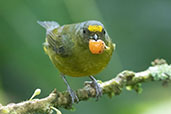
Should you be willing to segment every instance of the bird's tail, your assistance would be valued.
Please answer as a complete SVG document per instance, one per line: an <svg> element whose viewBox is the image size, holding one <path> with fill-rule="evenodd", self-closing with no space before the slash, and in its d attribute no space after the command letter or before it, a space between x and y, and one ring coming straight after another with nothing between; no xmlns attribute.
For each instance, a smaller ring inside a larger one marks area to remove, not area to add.
<svg viewBox="0 0 171 114"><path fill-rule="evenodd" d="M57 22L53 21L37 21L38 25L39 24L48 31L51 30L52 30L59 27L60 26Z"/></svg>

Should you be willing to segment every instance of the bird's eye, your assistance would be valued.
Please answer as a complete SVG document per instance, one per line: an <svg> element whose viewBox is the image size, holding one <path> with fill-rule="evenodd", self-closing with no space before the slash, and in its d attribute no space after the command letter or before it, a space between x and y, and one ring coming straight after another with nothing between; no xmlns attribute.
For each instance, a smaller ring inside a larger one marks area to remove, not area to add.
<svg viewBox="0 0 171 114"><path fill-rule="evenodd" d="M84 35L86 32L86 30L83 30Z"/></svg>
<svg viewBox="0 0 171 114"><path fill-rule="evenodd" d="M106 31L104 29L103 34L106 34Z"/></svg>

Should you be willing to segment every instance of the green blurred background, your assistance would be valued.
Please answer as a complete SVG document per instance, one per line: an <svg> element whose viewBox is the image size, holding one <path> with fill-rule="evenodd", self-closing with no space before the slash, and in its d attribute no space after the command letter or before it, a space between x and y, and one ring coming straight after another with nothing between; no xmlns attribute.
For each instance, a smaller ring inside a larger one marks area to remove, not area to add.
<svg viewBox="0 0 171 114"><path fill-rule="evenodd" d="M146 69L150 64L150 62L156 58L164 58L171 64L171 56L170 52L171 46L171 0L93 0L0 0L0 102L4 105L11 102L18 102L29 99L36 88L41 88L42 92L38 99L46 96L55 88L60 91L67 90L63 80L59 77L59 73L51 63L48 57L44 52L42 48L42 43L44 42L45 34L45 30L36 23L37 20L53 20L59 22L61 25L66 24L80 22L88 20L99 20L104 24L110 36L117 46L111 61L107 68L95 78L105 81L110 79L120 72L125 69L136 71L141 71ZM155 83L150 82L142 85L144 90L142 94L137 94L133 91L129 92L124 90L122 94L111 99L106 96L104 96L97 102L93 99L75 105L76 111L72 112L64 109L59 109L65 114L171 114L171 85L165 88L159 82ZM75 78L67 77L70 84L73 89L81 88L85 80L89 80L89 77Z"/></svg>

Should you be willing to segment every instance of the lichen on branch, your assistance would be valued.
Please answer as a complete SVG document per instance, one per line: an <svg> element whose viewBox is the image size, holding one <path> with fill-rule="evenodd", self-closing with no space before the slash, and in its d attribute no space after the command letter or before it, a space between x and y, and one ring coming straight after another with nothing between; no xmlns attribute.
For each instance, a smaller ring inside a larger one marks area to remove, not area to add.
<svg viewBox="0 0 171 114"><path fill-rule="evenodd" d="M162 81L164 85L168 83L171 79L171 65L168 65L165 60L161 59L156 59L156 60L152 62L152 66L150 66L147 70L139 72L135 72L126 70L120 73L114 78L105 82L99 81L99 83L102 89L103 93L103 95L106 94L110 97L117 95L119 95L125 87L128 90L134 90L139 93L142 92L141 84L144 82L149 81ZM48 97L40 99L36 99L20 102L22 103L14 103L3 106L0 105L0 114L32 114L37 112L50 114L52 113L52 109L50 107L71 109L72 107L72 103L71 98L68 92L67 91L61 92L60 92L55 89ZM78 96L79 101L84 101L89 99L90 98L94 98L96 97L96 93L91 81L87 81L89 82L85 82L85 86L82 88L75 91L77 96Z"/></svg>

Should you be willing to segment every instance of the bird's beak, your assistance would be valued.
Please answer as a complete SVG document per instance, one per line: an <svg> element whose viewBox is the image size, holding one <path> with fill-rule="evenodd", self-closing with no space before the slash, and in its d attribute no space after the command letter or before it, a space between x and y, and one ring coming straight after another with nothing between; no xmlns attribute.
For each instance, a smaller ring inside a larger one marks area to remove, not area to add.
<svg viewBox="0 0 171 114"><path fill-rule="evenodd" d="M94 34L93 38L96 42L98 39L98 38L97 34Z"/></svg>

